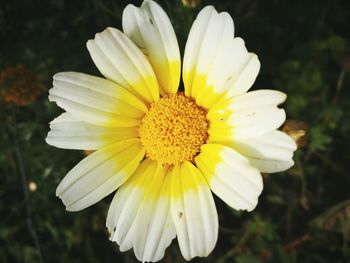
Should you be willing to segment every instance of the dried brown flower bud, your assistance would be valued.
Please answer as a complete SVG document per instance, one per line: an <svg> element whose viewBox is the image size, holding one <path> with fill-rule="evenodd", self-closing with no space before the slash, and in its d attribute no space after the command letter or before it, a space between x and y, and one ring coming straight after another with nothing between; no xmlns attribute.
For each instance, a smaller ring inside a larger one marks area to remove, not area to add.
<svg viewBox="0 0 350 263"><path fill-rule="evenodd" d="M198 7L201 3L201 0L181 0L183 5L186 7L190 8L194 8Z"/></svg>
<svg viewBox="0 0 350 263"><path fill-rule="evenodd" d="M6 103L15 105L19 106L23 106L27 105L37 99L41 92L41 87L39 82L37 78L29 69L22 65L18 65L14 67L9 66L4 69L0 72L0 99Z"/></svg>
<svg viewBox="0 0 350 263"><path fill-rule="evenodd" d="M94 150L85 150L83 151L86 156L87 156L93 153L94 152L96 151Z"/></svg>
<svg viewBox="0 0 350 263"><path fill-rule="evenodd" d="M299 148L303 147L309 143L309 139L310 133L309 125L305 122L298 120L292 119L288 119L285 123L281 129L284 133L288 134L296 143L298 148Z"/></svg>

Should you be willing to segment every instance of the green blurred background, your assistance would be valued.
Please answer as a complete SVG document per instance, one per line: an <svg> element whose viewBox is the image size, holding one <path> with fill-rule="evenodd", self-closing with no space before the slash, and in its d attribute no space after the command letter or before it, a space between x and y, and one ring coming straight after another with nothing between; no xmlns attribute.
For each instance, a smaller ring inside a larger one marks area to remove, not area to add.
<svg viewBox="0 0 350 263"><path fill-rule="evenodd" d="M216 248L207 258L195 258L192 262L243 263L280 262L350 262L350 178L347 166L350 162L350 100L350 28L350 1L258 0L230 0L193 2L193 7L186 6L179 0L158 0L173 22L182 53L189 30L196 15L203 6L212 4L220 11L229 11L235 22L235 35L245 39L248 50L258 54L263 67L253 89L269 88L281 90L289 95L285 106L289 119L304 121L293 124L310 138L308 143L297 151L295 158L296 165L287 172L264 176L265 188L256 209L250 213L239 213L216 201L220 221L219 238ZM46 144L44 140L48 131L48 122L61 113L56 105L48 102L47 97L54 73L62 71L78 71L99 75L85 47L86 41L108 26L120 28L122 11L129 1L139 6L141 1L93 0L80 1L58 0L7 0L0 2L0 246L0 262L137 262L132 252L120 253L115 243L110 242L104 224L111 196L83 211L75 213L66 212L62 203L55 195L55 189L62 178L84 156L84 152L57 149ZM179 251L177 241L173 241L167 251L163 262L184 262Z"/></svg>

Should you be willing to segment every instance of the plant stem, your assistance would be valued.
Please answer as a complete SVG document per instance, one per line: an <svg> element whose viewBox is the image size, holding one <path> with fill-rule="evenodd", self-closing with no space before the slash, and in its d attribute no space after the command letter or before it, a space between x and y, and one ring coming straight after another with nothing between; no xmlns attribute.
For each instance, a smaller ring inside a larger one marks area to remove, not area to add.
<svg viewBox="0 0 350 263"><path fill-rule="evenodd" d="M15 154L17 161L19 169L19 171L22 183L22 188L24 196L26 208L26 221L27 227L34 241L38 254L39 258L39 262L43 263L43 259L41 251L40 243L33 223L32 218L32 210L30 196L28 190L28 181L26 171L24 167L24 163L23 158L20 147L17 126L16 119L15 117L14 129L13 127L14 135L14 144Z"/></svg>

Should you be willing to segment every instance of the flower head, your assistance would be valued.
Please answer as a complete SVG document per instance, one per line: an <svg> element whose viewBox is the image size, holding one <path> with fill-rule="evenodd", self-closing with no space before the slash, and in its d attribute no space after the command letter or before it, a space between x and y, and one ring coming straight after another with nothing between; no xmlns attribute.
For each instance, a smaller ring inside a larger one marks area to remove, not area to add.
<svg viewBox="0 0 350 263"><path fill-rule="evenodd" d="M137 258L142 261L159 261L173 239L177 237L182 255L188 260L197 256L207 256L216 244L218 232L218 219L212 192L234 209L251 211L256 207L263 185L260 172L276 172L288 169L293 165L292 155L297 146L289 136L277 130L285 120L285 112L277 106L286 99L286 94L271 90L248 91L254 82L260 69L260 63L256 55L248 52L241 38L235 38L232 18L225 12L219 13L211 6L205 7L199 14L190 31L181 68L180 53L175 34L169 19L160 6L151 0L145 0L139 8L129 4L123 12L123 32L113 28L108 28L87 42L87 47L94 62L105 78L96 77L76 72L63 72L55 75L49 99L67 111L51 122L47 142L55 147L95 151L74 167L61 182L56 192L69 211L81 210L97 202L109 194L117 190L109 209L106 224L110 234L110 239L118 243L121 251L133 249ZM179 91L180 75L182 69L184 91Z"/></svg>
<svg viewBox="0 0 350 263"><path fill-rule="evenodd" d="M201 4L201 0L181 0L182 4L186 7L191 8L195 8Z"/></svg>
<svg viewBox="0 0 350 263"><path fill-rule="evenodd" d="M11 66L7 67L0 72L0 99L4 101L5 103L20 106L25 106L29 104L35 100L40 95L41 91L41 86L37 78L29 69L22 65L18 65L16 66Z"/></svg>
<svg viewBox="0 0 350 263"><path fill-rule="evenodd" d="M301 148L305 146L309 143L310 129L308 124L307 123L300 120L289 119L285 121L285 122L281 129L283 132L287 134L295 141L298 148Z"/></svg>

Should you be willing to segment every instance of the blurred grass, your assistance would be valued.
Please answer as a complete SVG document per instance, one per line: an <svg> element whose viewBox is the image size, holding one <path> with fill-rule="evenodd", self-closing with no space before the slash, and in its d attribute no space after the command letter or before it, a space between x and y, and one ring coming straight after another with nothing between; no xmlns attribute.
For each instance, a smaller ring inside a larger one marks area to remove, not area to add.
<svg viewBox="0 0 350 263"><path fill-rule="evenodd" d="M239 213L216 201L220 222L219 239L215 250L206 258L193 260L193 262L242 263L271 262L350 262L350 198L349 191L350 179L347 166L350 162L350 93L349 89L350 53L350 2L345 0L332 1L240 0L202 1L202 5L194 9L184 8L180 0L158 0L173 21L182 53L191 24L201 7L211 4L221 11L228 11L235 21L236 35L245 39L248 50L258 54L263 67L253 89L272 88L288 93L288 99L284 106L290 118L305 121L311 128L310 144L295 154L296 165L287 172L264 176L265 187L258 206L252 213ZM43 93L27 106L19 107L0 101L0 262L39 262L38 252L32 236L27 227L27 209L22 187L21 165L29 181L37 185L37 190L29 193L31 204L31 216L38 238L44 262L136 262L132 252L120 253L116 245L108 241L108 235L104 226L106 214L111 197L106 198L92 207L77 213L67 213L60 200L55 197L55 189L62 178L83 156L82 152L56 149L47 145L44 140L48 129L48 122L60 113L59 107L47 101L47 92L51 85L53 73L71 70L99 75L85 47L85 42L107 26L121 27L121 14L128 1L99 0L73 1L64 0L34 1L11 0L1 4L0 15L0 71L21 64L34 74ZM184 262L175 240L165 254L164 262ZM19 162L18 152L23 160L23 165ZM6 85L0 82L0 91ZM141 1L129 1L138 5Z"/></svg>

